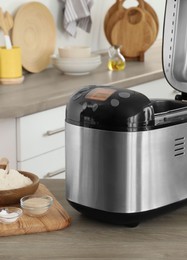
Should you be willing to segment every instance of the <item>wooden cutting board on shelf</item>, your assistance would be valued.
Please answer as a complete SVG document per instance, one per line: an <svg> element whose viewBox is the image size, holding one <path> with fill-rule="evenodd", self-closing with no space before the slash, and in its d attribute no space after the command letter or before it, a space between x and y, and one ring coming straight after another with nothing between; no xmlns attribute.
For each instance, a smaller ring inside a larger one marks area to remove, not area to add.
<svg viewBox="0 0 187 260"><path fill-rule="evenodd" d="M156 25L151 16L145 11L138 7L132 7L127 10L124 14L122 18L113 26L111 33L111 41L113 45L121 45L121 53L127 58L135 58L139 56L147 50L153 43L157 34L156 29Z"/></svg>
<svg viewBox="0 0 187 260"><path fill-rule="evenodd" d="M116 0L116 3L110 8L106 14L104 21L104 29L105 35L108 41L112 45L116 45L121 46L121 52L127 60L138 60L143 61L145 52L154 42L158 34L159 27L159 23L157 15L153 8L149 4L143 0L137 0L139 4L135 7L125 8L125 0Z"/></svg>
<svg viewBox="0 0 187 260"><path fill-rule="evenodd" d="M56 199L47 188L44 184L40 184L38 189L35 194L36 195L48 195L52 196L54 200L53 204L49 210L46 215L39 217L31 217L24 214L22 216L17 222L9 224L4 224L0 223L0 235L1 237L6 236L19 235L35 233L46 232L54 231L63 229L69 226L71 222L71 220L68 214L58 201Z"/></svg>

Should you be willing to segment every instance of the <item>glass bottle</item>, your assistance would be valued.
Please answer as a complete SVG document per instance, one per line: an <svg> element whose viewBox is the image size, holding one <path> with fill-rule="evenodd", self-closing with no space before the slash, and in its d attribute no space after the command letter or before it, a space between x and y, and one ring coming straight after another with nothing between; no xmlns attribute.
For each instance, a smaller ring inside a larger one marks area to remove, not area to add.
<svg viewBox="0 0 187 260"><path fill-rule="evenodd" d="M120 52L120 46L118 46L114 45L116 46L111 46L108 50L109 57L108 64L108 69L112 71L120 71L125 69L126 65L126 61L124 57Z"/></svg>

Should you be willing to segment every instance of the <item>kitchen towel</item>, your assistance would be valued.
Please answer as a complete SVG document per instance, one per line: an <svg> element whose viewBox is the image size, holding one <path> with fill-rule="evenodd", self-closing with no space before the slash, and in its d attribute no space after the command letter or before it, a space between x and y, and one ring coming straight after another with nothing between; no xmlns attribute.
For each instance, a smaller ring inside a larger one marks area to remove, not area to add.
<svg viewBox="0 0 187 260"><path fill-rule="evenodd" d="M91 15L91 9L93 5L93 0L61 0L61 1L63 5L63 24L64 28L71 36L76 37L77 31L77 27L78 27L89 33L91 29L92 22Z"/></svg>

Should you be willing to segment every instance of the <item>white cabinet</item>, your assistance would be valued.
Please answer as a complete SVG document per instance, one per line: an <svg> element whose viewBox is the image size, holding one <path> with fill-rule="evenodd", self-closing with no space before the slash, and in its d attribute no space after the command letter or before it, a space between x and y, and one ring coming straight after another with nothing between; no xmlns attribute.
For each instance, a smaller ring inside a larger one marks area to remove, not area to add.
<svg viewBox="0 0 187 260"><path fill-rule="evenodd" d="M40 178L51 177L58 177L64 178L65 166L65 106L52 109L41 112L23 117L17 119L17 168L20 170L29 171L37 174Z"/></svg>

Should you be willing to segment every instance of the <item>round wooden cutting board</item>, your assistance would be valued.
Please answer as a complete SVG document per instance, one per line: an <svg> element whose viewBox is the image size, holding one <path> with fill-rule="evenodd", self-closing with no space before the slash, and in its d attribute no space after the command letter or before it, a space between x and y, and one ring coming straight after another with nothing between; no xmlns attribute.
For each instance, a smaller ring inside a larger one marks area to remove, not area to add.
<svg viewBox="0 0 187 260"><path fill-rule="evenodd" d="M30 72L37 73L43 70L49 65L50 61L50 56L54 53L56 38L56 32L54 20L52 15L46 6L40 3L36 2L31 2L21 6L18 10L15 16L14 21L14 25L12 33L12 41L15 46L21 47L22 57L22 64L25 69Z"/></svg>
<svg viewBox="0 0 187 260"><path fill-rule="evenodd" d="M118 21L114 26L111 33L111 38L113 45L122 45L121 50L122 54L126 57L136 57L147 50L154 41L155 37L155 33L150 26L146 19L146 15L145 12L143 12L141 8L136 7L129 8L127 12L125 12L123 18Z"/></svg>

